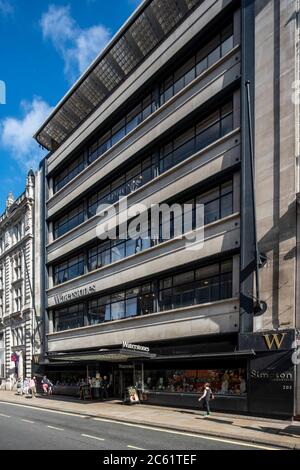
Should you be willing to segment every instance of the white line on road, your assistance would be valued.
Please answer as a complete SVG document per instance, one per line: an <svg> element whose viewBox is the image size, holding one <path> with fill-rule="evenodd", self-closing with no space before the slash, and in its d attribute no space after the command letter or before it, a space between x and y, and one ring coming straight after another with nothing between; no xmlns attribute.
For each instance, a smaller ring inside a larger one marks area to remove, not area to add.
<svg viewBox="0 0 300 470"><path fill-rule="evenodd" d="M144 449L130 445L127 446L127 447L132 449L139 450L146 450Z"/></svg>
<svg viewBox="0 0 300 470"><path fill-rule="evenodd" d="M32 424L34 424L34 421L29 420L25 419L21 419L21 421Z"/></svg>
<svg viewBox="0 0 300 470"><path fill-rule="evenodd" d="M62 428L60 428L48 425L47 427L51 429L62 431L64 431L64 429Z"/></svg>
<svg viewBox="0 0 300 470"><path fill-rule="evenodd" d="M85 434L81 434L81 436L86 437L92 439L98 440L100 441L104 441L105 439L94 436L89 435Z"/></svg>
<svg viewBox="0 0 300 470"><path fill-rule="evenodd" d="M114 421L109 419L99 418L93 418L93 420L107 422L111 422L122 425L139 428L147 430L151 430L161 432L191 437L195 438L208 440L221 442L231 444L243 446L248 447L252 447L260 449L269 450L280 450L275 447L270 447L259 445L246 443L242 442L237 439L236 441L232 440L225 439L198 434L193 434L185 432L176 431L148 426L144 426L136 424Z"/></svg>
<svg viewBox="0 0 300 470"><path fill-rule="evenodd" d="M36 410L34 411L39 411L48 413L61 414L76 417L76 416L80 418L86 418L86 416L77 414L75 413L53 410L43 408L39 406L24 405L22 404L13 403L0 401L0 404L8 405L13 406L26 408Z"/></svg>
<svg viewBox="0 0 300 470"><path fill-rule="evenodd" d="M10 418L11 416L5 414L1 414L0 412L0 416L3 417Z"/></svg>

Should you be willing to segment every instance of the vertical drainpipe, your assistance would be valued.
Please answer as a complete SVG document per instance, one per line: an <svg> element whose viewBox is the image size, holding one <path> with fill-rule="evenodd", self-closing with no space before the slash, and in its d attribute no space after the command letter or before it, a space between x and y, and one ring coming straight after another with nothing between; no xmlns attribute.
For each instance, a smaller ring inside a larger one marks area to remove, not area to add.
<svg viewBox="0 0 300 470"><path fill-rule="evenodd" d="M240 333L249 333L253 331L253 286L255 262L254 254L255 249L252 184L250 176L251 172L251 151L249 129L247 94L245 83L250 81L252 123L255 123L254 117L255 69L255 2L252 0L241 0L241 23L242 69L241 96L241 131L242 135L241 162L241 226L240 279Z"/></svg>

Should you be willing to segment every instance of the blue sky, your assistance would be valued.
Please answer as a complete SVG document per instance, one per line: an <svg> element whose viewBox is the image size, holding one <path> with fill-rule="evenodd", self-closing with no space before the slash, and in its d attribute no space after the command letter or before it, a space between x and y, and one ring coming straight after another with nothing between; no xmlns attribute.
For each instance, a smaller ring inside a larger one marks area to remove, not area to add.
<svg viewBox="0 0 300 470"><path fill-rule="evenodd" d="M55 105L84 70L131 14L142 0L0 0L0 80L6 83L6 104L0 104L0 214L4 211L7 194L11 190L16 198L23 191L27 172L31 167L36 168L40 160L45 154L31 137Z"/></svg>

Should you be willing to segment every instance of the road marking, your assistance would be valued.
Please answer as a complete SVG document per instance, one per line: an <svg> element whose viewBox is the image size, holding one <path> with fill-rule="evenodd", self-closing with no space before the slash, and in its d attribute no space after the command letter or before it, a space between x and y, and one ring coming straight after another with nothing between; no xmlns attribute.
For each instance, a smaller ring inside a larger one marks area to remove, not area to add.
<svg viewBox="0 0 300 470"><path fill-rule="evenodd" d="M25 419L21 419L21 421L32 424L34 424L34 421L29 420Z"/></svg>
<svg viewBox="0 0 300 470"><path fill-rule="evenodd" d="M1 414L0 412L0 416L3 417L10 418L11 416L5 414Z"/></svg>
<svg viewBox="0 0 300 470"><path fill-rule="evenodd" d="M270 447L261 445L242 442L237 439L236 441L232 440L214 437L198 434L194 434L185 432L169 430L160 428L156 428L151 426L146 426L130 423L121 422L113 420L101 418L93 418L93 420L107 422L114 423L130 427L134 427L143 429L147 430L151 430L170 434L174 434L179 435L214 441L231 444L243 446L248 447L252 447L260 449L269 450L282 450L275 447Z"/></svg>
<svg viewBox="0 0 300 470"><path fill-rule="evenodd" d="M132 449L139 450L146 450L144 449L130 445L127 446L127 447Z"/></svg>
<svg viewBox="0 0 300 470"><path fill-rule="evenodd" d="M64 431L64 429L62 428L60 428L48 425L47 427L51 429L62 431Z"/></svg>
<svg viewBox="0 0 300 470"><path fill-rule="evenodd" d="M81 418L86 418L86 416L77 414L73 412L74 413L69 412L59 411L47 409L37 406L26 405L14 403L0 401L0 404L8 405L13 406L26 408L36 410L34 411L39 411L48 413L61 414Z"/></svg>
<svg viewBox="0 0 300 470"><path fill-rule="evenodd" d="M89 435L85 434L81 434L81 436L96 440L102 441L106 440L105 439L94 436Z"/></svg>

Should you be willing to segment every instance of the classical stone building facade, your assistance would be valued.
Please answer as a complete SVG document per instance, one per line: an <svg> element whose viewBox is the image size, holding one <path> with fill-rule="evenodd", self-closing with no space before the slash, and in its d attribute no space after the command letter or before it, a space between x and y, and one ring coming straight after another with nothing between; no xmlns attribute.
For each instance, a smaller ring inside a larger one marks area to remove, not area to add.
<svg viewBox="0 0 300 470"><path fill-rule="evenodd" d="M17 377L31 376L32 372L33 356L38 346L36 342L37 336L34 303L34 266L33 262L34 244L35 176L31 170L27 177L25 192L15 200L11 192L7 198L6 209L0 218L0 377L2 381L2 386L9 388L13 386Z"/></svg>

